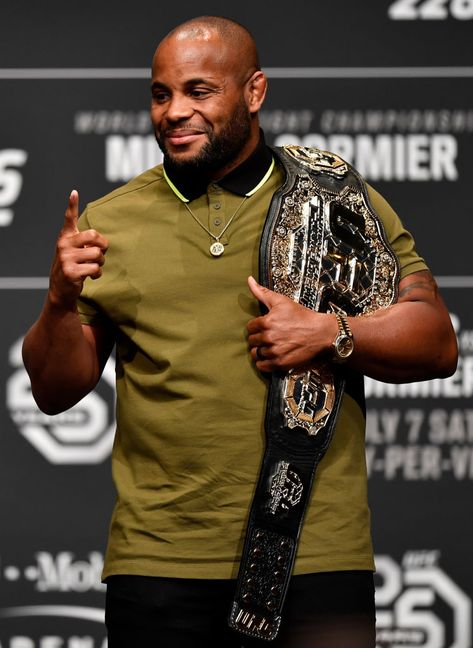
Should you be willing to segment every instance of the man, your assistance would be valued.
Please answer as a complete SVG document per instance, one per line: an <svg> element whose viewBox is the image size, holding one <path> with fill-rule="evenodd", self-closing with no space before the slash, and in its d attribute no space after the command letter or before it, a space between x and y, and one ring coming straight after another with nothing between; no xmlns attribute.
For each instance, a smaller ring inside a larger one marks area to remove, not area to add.
<svg viewBox="0 0 473 648"><path fill-rule="evenodd" d="M117 356L117 432L113 455L113 473L118 492L103 575L108 585L106 618L110 648L146 646L260 645L260 640L242 637L227 627L226 617L233 597L248 515L264 448L263 424L269 376L332 359L341 324L334 312L316 312L249 279L258 273L258 246L271 199L285 181L284 156L270 152L260 134L258 114L267 90L253 40L244 27L224 18L200 17L180 25L163 39L153 59L151 118L165 162L89 206L78 223L78 193L71 193L51 272L50 287L42 313L25 338L24 357L37 403L46 413L56 413L70 407L95 387L114 344ZM331 444L319 467L301 535L277 646L374 646L373 554L370 542L363 441L364 421L361 401L345 393ZM412 239L380 195L368 187L367 193L401 265L398 302L370 314L340 319L349 329L346 368L384 381L403 382L450 375L456 367L456 339L433 278L414 250ZM261 316L258 301L266 308Z"/></svg>

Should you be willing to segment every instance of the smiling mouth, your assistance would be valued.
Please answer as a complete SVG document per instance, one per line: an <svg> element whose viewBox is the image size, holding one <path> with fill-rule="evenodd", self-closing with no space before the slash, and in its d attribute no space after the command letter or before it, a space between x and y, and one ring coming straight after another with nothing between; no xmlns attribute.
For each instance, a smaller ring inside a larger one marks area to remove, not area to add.
<svg viewBox="0 0 473 648"><path fill-rule="evenodd" d="M166 131L165 136L168 142L173 145L180 146L192 143L193 142L206 135L207 134L203 131L191 129L176 129L178 130Z"/></svg>

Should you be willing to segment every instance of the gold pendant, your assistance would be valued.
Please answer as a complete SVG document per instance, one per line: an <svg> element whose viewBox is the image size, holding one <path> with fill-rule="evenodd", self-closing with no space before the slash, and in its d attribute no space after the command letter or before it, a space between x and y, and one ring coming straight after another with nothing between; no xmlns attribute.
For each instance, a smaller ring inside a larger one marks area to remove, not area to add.
<svg viewBox="0 0 473 648"><path fill-rule="evenodd" d="M222 255L224 251L224 245L219 241L215 241L217 242L212 243L210 247L210 252L213 256L217 257Z"/></svg>

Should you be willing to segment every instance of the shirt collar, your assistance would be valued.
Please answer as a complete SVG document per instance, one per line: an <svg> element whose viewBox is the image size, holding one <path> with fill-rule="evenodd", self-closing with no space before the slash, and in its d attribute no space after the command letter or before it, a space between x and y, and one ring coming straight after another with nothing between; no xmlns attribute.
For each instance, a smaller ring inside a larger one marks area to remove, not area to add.
<svg viewBox="0 0 473 648"><path fill-rule="evenodd" d="M266 181L271 174L275 163L271 150L266 146L263 134L260 130L260 139L257 146L250 156L228 174L215 183L224 189L241 196L249 196L256 192ZM189 202L206 193L209 179L197 174L181 174L168 170L164 162L164 176L173 192L184 202Z"/></svg>

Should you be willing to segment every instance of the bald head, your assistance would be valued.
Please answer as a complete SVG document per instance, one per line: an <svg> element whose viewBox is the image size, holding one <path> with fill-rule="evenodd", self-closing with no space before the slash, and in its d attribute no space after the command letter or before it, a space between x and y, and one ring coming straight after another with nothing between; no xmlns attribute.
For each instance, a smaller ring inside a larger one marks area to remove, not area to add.
<svg viewBox="0 0 473 648"><path fill-rule="evenodd" d="M189 20L177 26L166 35L157 49L169 39L182 43L195 40L208 41L213 41L219 49L222 60L234 74L239 81L244 81L255 72L261 69L255 41L250 32L243 26L237 22L227 18L215 16L201 16Z"/></svg>

